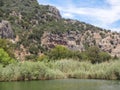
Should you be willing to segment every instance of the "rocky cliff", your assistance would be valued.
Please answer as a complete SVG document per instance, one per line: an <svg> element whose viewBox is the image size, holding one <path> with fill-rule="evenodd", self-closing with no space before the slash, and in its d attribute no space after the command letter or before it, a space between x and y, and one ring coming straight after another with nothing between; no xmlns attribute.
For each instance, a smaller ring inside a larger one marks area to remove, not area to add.
<svg viewBox="0 0 120 90"><path fill-rule="evenodd" d="M109 31L111 30L106 30L86 23L75 20L62 18L59 11L56 7L48 5L39 5L36 0L0 0L1 5L0 6L0 21L2 20L2 22L0 22L0 36L2 38L13 38L13 34L15 37L14 41L17 47L15 51L16 57L17 57L22 60L29 56L29 58L34 58L34 56L38 56L39 55L45 51L52 48L56 45L64 45L70 49L73 50L85 51L87 48L94 45L99 47L102 51L108 52L113 56L118 55L116 56L120 56L120 33L114 32Z"/></svg>
<svg viewBox="0 0 120 90"><path fill-rule="evenodd" d="M115 32L107 31L94 31L94 32L90 30L88 30L83 33L82 33L79 31L71 31L59 34L55 34L47 32L44 32L41 43L42 45L50 49L50 48L54 48L57 45L63 45L67 47L72 50L80 51L84 51L89 47L94 46L98 46L101 50L109 53L113 56L117 56L120 57L120 34Z"/></svg>

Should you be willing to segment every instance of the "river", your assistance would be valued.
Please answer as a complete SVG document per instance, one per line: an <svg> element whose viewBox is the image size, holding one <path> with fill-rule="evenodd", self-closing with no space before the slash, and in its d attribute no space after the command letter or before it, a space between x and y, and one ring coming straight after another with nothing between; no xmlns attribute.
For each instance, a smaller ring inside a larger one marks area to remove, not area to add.
<svg viewBox="0 0 120 90"><path fill-rule="evenodd" d="M120 81L103 80L90 80L74 79L66 79L62 80L53 80L37 81L30 81L20 82L22 81L18 82L0 82L0 90L120 90Z"/></svg>

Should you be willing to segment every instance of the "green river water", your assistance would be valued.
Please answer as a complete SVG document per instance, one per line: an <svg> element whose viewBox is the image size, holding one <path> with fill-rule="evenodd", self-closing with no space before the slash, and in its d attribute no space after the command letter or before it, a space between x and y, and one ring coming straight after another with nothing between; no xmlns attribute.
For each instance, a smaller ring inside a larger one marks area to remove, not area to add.
<svg viewBox="0 0 120 90"><path fill-rule="evenodd" d="M37 81L33 81L17 82L0 82L0 90L120 90L120 81L103 80L90 80L74 79L66 79L62 80L53 80Z"/></svg>

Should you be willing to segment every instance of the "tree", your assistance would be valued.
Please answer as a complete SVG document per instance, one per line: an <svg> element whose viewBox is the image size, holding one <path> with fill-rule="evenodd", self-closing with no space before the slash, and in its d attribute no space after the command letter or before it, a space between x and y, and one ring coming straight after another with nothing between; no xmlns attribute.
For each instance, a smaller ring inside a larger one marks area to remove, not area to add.
<svg viewBox="0 0 120 90"><path fill-rule="evenodd" d="M14 45L9 41L5 39L0 39L0 48L3 48L5 51L6 52L9 54L7 55L11 55L9 56L14 58Z"/></svg>
<svg viewBox="0 0 120 90"><path fill-rule="evenodd" d="M99 55L101 63L102 62L107 61L111 59L111 57L108 53L104 52L100 52Z"/></svg>
<svg viewBox="0 0 120 90"><path fill-rule="evenodd" d="M91 62L92 63L97 63L98 62L99 64L100 60L99 53L100 51L98 47L93 46L93 47L88 48L87 52L86 50L88 58Z"/></svg>
<svg viewBox="0 0 120 90"><path fill-rule="evenodd" d="M15 60L11 58L8 54L4 49L0 48L0 63L4 65L4 66L8 64L13 63Z"/></svg>
<svg viewBox="0 0 120 90"><path fill-rule="evenodd" d="M70 53L69 51L65 46L57 45L56 47L50 50L47 54L50 59L56 60L57 58L57 60L60 59L61 59L69 57Z"/></svg>
<svg viewBox="0 0 120 90"><path fill-rule="evenodd" d="M94 63L99 63L110 60L111 56L106 52L102 52L98 47L94 46L87 49L89 50L86 51L86 55L87 55L89 61L90 59L91 63L96 64Z"/></svg>

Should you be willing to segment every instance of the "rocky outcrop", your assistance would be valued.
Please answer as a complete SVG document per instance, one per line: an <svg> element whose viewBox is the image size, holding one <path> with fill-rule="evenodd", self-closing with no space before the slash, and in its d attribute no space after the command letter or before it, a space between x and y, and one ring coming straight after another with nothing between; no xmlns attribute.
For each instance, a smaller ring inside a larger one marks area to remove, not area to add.
<svg viewBox="0 0 120 90"><path fill-rule="evenodd" d="M8 21L2 20L0 23L0 38L13 38L14 36L14 34L11 27L10 23Z"/></svg>
<svg viewBox="0 0 120 90"><path fill-rule="evenodd" d="M48 11L51 13L48 13L52 16L53 16L58 19L61 19L62 18L59 11L56 7L52 6L48 6L50 5L46 6L48 7Z"/></svg>
<svg viewBox="0 0 120 90"><path fill-rule="evenodd" d="M31 45L34 49L32 50L37 50L37 54L37 55L41 54L44 50L50 49L56 46L57 45L63 45L67 47L72 50L76 50L83 51L87 49L88 47L96 45L97 46L102 50L106 52L108 52L113 56L119 56L120 58L120 33L112 32L83 22L77 21L79 20L66 19L62 18L59 11L56 7L48 5L39 5L36 0L2 0L3 4L0 8L1 14L2 12L1 18L2 18L6 19L2 21L0 23L0 38L13 38L14 34L11 28L10 21L12 24L13 29L14 27L16 38L12 41L19 46L15 49L17 49L15 53L17 58L23 60L28 55L36 54L36 53L31 53ZM9 22L5 21L5 20L9 20Z"/></svg>
<svg viewBox="0 0 120 90"><path fill-rule="evenodd" d="M44 6L42 8L43 11L40 12L42 13L41 16L38 16L42 18L40 19L43 20L45 22L54 20L57 21L61 19L62 19L62 18L59 11L56 7L48 5Z"/></svg>
<svg viewBox="0 0 120 90"><path fill-rule="evenodd" d="M118 33L107 31L96 31L92 32L91 30L88 30L83 33L82 33L79 31L71 31L63 33L55 34L48 32L44 32L43 37L41 39L42 41L41 42L42 46L47 47L49 49L55 47L57 45L63 45L67 47L72 50L77 50L82 51L86 50L87 47L94 46L94 45L99 47L101 50L109 53L113 56L119 56L120 58L120 33Z"/></svg>

